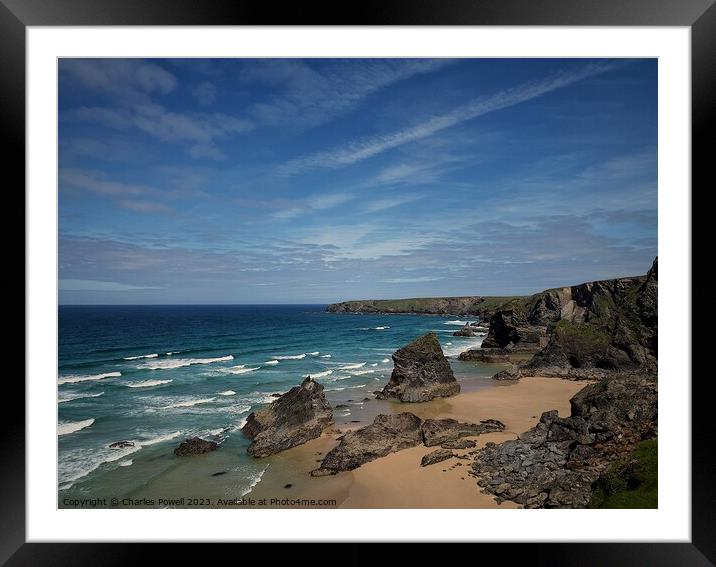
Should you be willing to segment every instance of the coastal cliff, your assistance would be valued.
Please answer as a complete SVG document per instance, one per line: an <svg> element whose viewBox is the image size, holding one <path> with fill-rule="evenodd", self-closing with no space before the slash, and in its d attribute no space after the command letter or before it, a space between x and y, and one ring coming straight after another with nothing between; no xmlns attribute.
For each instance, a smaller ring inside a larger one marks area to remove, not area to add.
<svg viewBox="0 0 716 567"><path fill-rule="evenodd" d="M497 378L518 377L519 372L527 376L530 370L553 368L561 374L573 369L593 369L652 372L656 371L658 332L657 323L658 264L657 258L646 275L590 282L568 287L547 290L523 300L516 300L492 315L488 334L482 344L482 349L503 349L499 352L534 352L532 359L522 364L517 371L508 371L499 374ZM466 354L463 359L477 358Z"/></svg>
<svg viewBox="0 0 716 567"><path fill-rule="evenodd" d="M367 300L349 301L332 304L326 308L326 312L337 313L369 313L392 314L420 314L466 316L475 316L484 319L488 318L510 301L523 299L515 296L465 296L459 297L416 298L381 300Z"/></svg>

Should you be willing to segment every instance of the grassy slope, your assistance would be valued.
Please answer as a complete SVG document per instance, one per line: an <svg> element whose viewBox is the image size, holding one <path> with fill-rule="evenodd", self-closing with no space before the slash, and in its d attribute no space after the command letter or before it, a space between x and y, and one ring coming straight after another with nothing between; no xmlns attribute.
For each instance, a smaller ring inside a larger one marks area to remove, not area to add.
<svg viewBox="0 0 716 567"><path fill-rule="evenodd" d="M594 508L631 509L654 509L658 507L658 444L657 439L651 439L640 443L635 450L628 458L611 464L606 474L600 480L592 497L589 507ZM627 470L627 464L631 461L635 461L633 469Z"/></svg>

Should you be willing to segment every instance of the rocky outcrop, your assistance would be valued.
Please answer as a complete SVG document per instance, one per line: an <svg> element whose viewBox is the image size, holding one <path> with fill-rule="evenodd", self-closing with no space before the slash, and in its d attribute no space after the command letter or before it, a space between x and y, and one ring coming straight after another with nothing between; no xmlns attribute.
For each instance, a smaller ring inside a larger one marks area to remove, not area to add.
<svg viewBox="0 0 716 567"><path fill-rule="evenodd" d="M454 376L449 363L443 353L439 342L435 333L428 333L395 352L392 357L394 366L389 382L376 397L380 399L397 399L403 402L421 402L428 401L436 397L447 397L459 393L460 387Z"/></svg>
<svg viewBox="0 0 716 567"><path fill-rule="evenodd" d="M462 297L415 298L391 300L374 300L350 301L329 305L325 311L336 313L410 313L440 315L469 316L477 316L483 319L487 319L507 301L514 299L513 297L479 296L466 296Z"/></svg>
<svg viewBox="0 0 716 567"><path fill-rule="evenodd" d="M536 351L532 359L520 365L518 372L508 371L499 375L497 379L515 378L531 375L560 375L572 379L592 379L593 369L618 372L656 373L658 333L657 325L658 263L656 258L651 268L645 276L591 282L571 287L549 290L533 296L527 300L511 302L510 309L497 312L490 320L490 331L481 346L487 348L501 348L509 352ZM558 369L575 370L566 374Z"/></svg>
<svg viewBox="0 0 716 567"><path fill-rule="evenodd" d="M434 446L453 441L463 437L480 435L484 433L503 431L505 427L502 422L492 419L483 420L479 423L474 423L460 422L454 419L427 419L422 426L422 435L423 441L426 446Z"/></svg>
<svg viewBox="0 0 716 567"><path fill-rule="evenodd" d="M510 499L528 508L548 507L553 508L581 508L586 506L591 497L593 484L612 461L630 452L641 440L656 437L658 425L657 398L657 381L648 374L606 378L581 390L571 400L571 416L566 418L559 418L556 410L543 413L537 426L520 435L518 439L496 445L490 442L480 451L473 464L473 471L484 491L496 495L499 500Z"/></svg>
<svg viewBox="0 0 716 567"><path fill-rule="evenodd" d="M548 326L537 319L530 319L521 304L515 302L515 306L509 309L498 311L490 319L490 325L488 333L481 346L485 348L493 348L508 349L515 352L535 352L547 344L548 336Z"/></svg>
<svg viewBox="0 0 716 567"><path fill-rule="evenodd" d="M186 440L179 445L174 451L174 454L178 456L190 456L202 454L216 450L219 446L219 444L213 441L208 441L198 437L194 437Z"/></svg>
<svg viewBox="0 0 716 567"><path fill-rule="evenodd" d="M474 327L468 324L467 324L459 330L454 332L452 335L458 337L473 337L477 334Z"/></svg>
<svg viewBox="0 0 716 567"><path fill-rule="evenodd" d="M458 356L459 360L468 361L474 361L488 363L506 363L510 362L509 355L510 351L506 349L496 348L478 348L465 351Z"/></svg>
<svg viewBox="0 0 716 567"><path fill-rule="evenodd" d="M325 397L324 389L322 385L308 377L300 385L293 388L272 402L267 409L249 414L242 432L253 441L246 451L255 457L265 457L304 443L320 436L323 430L333 423L333 412Z"/></svg>
<svg viewBox="0 0 716 567"><path fill-rule="evenodd" d="M136 446L134 442L130 441L122 440L124 441L119 441L111 443L108 448L116 449L129 448Z"/></svg>
<svg viewBox="0 0 716 567"><path fill-rule="evenodd" d="M438 463L453 457L452 451L445 449L439 449L434 451L423 456L421 460L421 467L423 467Z"/></svg>
<svg viewBox="0 0 716 567"><path fill-rule="evenodd" d="M398 414L386 415L378 415L370 425L344 434L338 445L326 454L319 468L309 473L313 476L333 475L341 471L353 470L363 464L397 451L418 445L422 442L421 419L413 414L408 412Z"/></svg>

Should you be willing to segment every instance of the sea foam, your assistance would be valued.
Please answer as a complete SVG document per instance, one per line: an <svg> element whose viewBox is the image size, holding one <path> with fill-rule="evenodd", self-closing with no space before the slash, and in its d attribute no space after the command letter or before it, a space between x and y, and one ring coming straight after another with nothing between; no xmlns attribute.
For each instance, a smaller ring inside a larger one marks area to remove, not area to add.
<svg viewBox="0 0 716 567"><path fill-rule="evenodd" d="M184 367L192 365L203 364L207 364L230 361L234 359L233 355L224 356L215 358L191 358L150 361L136 367L139 369L158 370L167 369L172 369Z"/></svg>
<svg viewBox="0 0 716 567"><path fill-rule="evenodd" d="M102 396L105 392L101 392L96 394L84 394L76 393L78 394L71 393L59 398L57 403L64 403L76 400L87 398L94 398Z"/></svg>
<svg viewBox="0 0 716 567"><path fill-rule="evenodd" d="M127 383L126 386L132 388L143 388L157 386L169 383L174 380L168 379L166 380L149 380L131 383Z"/></svg>
<svg viewBox="0 0 716 567"><path fill-rule="evenodd" d="M66 422L58 424L58 436L70 434L81 430L90 426L95 422L95 418L90 418L85 420L74 422Z"/></svg>
<svg viewBox="0 0 716 567"><path fill-rule="evenodd" d="M121 376L121 372L109 372L93 375L71 375L63 376L58 379L58 384L62 385L63 384L76 383L80 382L89 381L101 380L106 378L119 377Z"/></svg>
<svg viewBox="0 0 716 567"><path fill-rule="evenodd" d="M345 365L338 368L338 370L351 370L361 368L367 363L365 362L361 363L358 363Z"/></svg>
<svg viewBox="0 0 716 567"><path fill-rule="evenodd" d="M276 356L275 359L278 360L295 360L302 359L306 357L305 353L297 355L292 355Z"/></svg>
<svg viewBox="0 0 716 567"><path fill-rule="evenodd" d="M133 356L125 357L124 356L123 360L129 360L127 361L142 359L150 359L159 357L158 353L153 353L151 354Z"/></svg>
<svg viewBox="0 0 716 567"><path fill-rule="evenodd" d="M196 405L209 403L214 401L217 398L206 398L200 399L189 400L168 405L162 407L162 409L183 408L196 406Z"/></svg>
<svg viewBox="0 0 716 567"><path fill-rule="evenodd" d="M333 373L333 371L331 370L327 370L327 371L303 375L303 378L307 378L310 377L315 379L316 378L327 376Z"/></svg>

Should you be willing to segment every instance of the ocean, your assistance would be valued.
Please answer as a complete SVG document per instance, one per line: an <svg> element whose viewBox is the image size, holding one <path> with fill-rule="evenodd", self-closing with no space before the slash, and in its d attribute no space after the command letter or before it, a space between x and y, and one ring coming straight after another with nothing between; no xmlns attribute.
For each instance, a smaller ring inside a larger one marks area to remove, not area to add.
<svg viewBox="0 0 716 567"><path fill-rule="evenodd" d="M392 370L391 353L426 332L435 331L463 388L490 387L495 366L457 361L459 352L479 345L483 337L467 338L451 336L466 321L453 317L408 315L326 314L324 305L204 305L200 306L63 306L59 307L58 416L58 505L79 499L150 497L245 496L260 480L272 459L255 459L245 453L250 442L239 431L249 414L273 401L272 394L285 392L309 375L324 385L330 404L346 406L334 410L337 426L371 418L367 406L380 402L364 400L386 383ZM172 452L184 438L199 436L221 442L221 449L199 457L176 458ZM130 440L134 446L110 448L111 443Z"/></svg>

